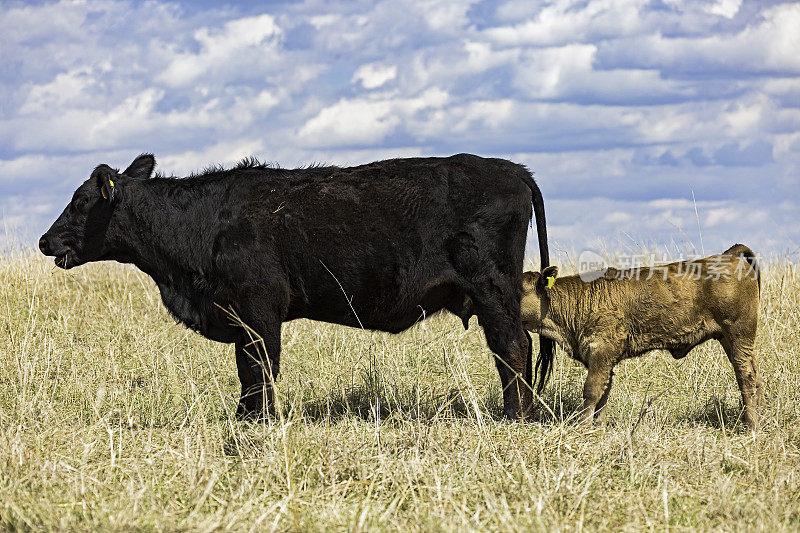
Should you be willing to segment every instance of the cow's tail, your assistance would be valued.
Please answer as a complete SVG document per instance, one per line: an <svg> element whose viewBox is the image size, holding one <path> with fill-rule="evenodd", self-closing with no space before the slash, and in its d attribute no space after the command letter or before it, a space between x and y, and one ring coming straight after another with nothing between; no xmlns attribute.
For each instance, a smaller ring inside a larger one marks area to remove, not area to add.
<svg viewBox="0 0 800 533"><path fill-rule="evenodd" d="M752 268L757 281L760 292L761 287L761 272L757 262L755 253L748 247L745 245L736 243L722 254L727 255L732 255L737 256L745 260Z"/></svg>
<svg viewBox="0 0 800 533"><path fill-rule="evenodd" d="M530 174L527 172L523 175L523 179L530 189L532 196L532 204L535 218L542 270L550 265L545 212L543 199L540 189ZM555 342L540 335L540 351L536 363L536 375L537 379L536 390L537 394L541 394L549 378L553 363L555 350ZM527 365L526 379L529 384L533 385L532 372L532 349L529 349Z"/></svg>

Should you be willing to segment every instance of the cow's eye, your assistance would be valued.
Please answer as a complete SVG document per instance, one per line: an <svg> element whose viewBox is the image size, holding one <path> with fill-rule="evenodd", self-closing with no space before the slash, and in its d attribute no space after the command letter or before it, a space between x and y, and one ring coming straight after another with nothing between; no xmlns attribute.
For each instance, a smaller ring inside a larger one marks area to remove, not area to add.
<svg viewBox="0 0 800 533"><path fill-rule="evenodd" d="M88 198L84 197L76 198L74 204L77 211L82 214L86 213L88 205Z"/></svg>

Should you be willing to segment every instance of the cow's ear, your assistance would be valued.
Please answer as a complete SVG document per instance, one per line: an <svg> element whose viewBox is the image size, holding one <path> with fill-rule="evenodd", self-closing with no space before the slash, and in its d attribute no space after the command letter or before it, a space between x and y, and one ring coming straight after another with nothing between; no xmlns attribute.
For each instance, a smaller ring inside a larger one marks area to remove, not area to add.
<svg viewBox="0 0 800 533"><path fill-rule="evenodd" d="M119 177L118 173L113 169L107 165L101 164L93 171L92 176L96 181L101 194L104 199L110 202L114 201L118 198Z"/></svg>
<svg viewBox="0 0 800 533"><path fill-rule="evenodd" d="M136 158L122 174L135 179L149 179L153 172L156 163L153 155L146 153L147 154L142 154Z"/></svg>
<svg viewBox="0 0 800 533"><path fill-rule="evenodd" d="M537 281L537 289L543 292L548 292L554 286L556 279L558 275L558 266L552 265L545 268L542 272L540 276Z"/></svg>

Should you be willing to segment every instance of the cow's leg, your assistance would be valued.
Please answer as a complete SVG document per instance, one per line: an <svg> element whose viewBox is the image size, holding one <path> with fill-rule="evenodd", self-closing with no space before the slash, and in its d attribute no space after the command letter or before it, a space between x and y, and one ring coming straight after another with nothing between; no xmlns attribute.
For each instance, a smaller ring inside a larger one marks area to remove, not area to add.
<svg viewBox="0 0 800 533"><path fill-rule="evenodd" d="M480 302L477 306L477 314L486 336L488 346L495 355L495 363L499 373L503 392L504 414L507 418L516 419L523 418L531 413L532 407L532 391L531 384L525 380L529 373L527 367L529 344L528 337L522 327L518 311L515 316L508 312L504 312L497 306L487 305Z"/></svg>
<svg viewBox="0 0 800 533"><path fill-rule="evenodd" d="M495 334L485 329L488 345L496 355L495 362L500 376L503 393L504 415L511 419L523 419L532 413L532 384L525 379L528 373L527 368L528 340L522 331L505 339L500 339L503 335L498 335L489 341Z"/></svg>
<svg viewBox="0 0 800 533"><path fill-rule="evenodd" d="M241 397L237 409L237 417L263 419L269 414L274 414L274 383L278 376L280 367L280 323L276 327L268 328L260 335L250 332L244 334L242 339L236 343L236 358L238 374L242 387Z"/></svg>
<svg viewBox="0 0 800 533"><path fill-rule="evenodd" d="M591 424L594 418L595 412L598 410L602 411L602 418L605 419L605 404L611 385L612 366L604 361L600 360L598 361L592 361L589 366L586 380L584 384L583 397L584 401L581 416L581 422L585 424Z"/></svg>
<svg viewBox="0 0 800 533"><path fill-rule="evenodd" d="M236 414L238 418L246 418L252 413L257 413L263 402L263 396L258 388L255 387L255 380L250 368L251 360L255 358L246 348L246 343L243 339L235 343L235 351L237 370L238 375L241 385L241 394L239 402L237 406Z"/></svg>
<svg viewBox="0 0 800 533"><path fill-rule="evenodd" d="M522 266L528 218L509 216L497 233L480 229L473 234L459 233L446 243L454 271L461 279L461 286L472 302L480 324L484 330L489 348L493 351L503 390L504 416L515 419L523 418L532 411L532 390L530 382L526 381L529 341L521 322L520 303L522 292ZM493 225L502 220L493 220Z"/></svg>
<svg viewBox="0 0 800 533"><path fill-rule="evenodd" d="M740 336L733 337L725 336L720 341L733 368L742 397L744 412L743 418L746 425L752 430L758 429L758 412L759 396L763 396L763 386L753 350L753 343L751 339Z"/></svg>

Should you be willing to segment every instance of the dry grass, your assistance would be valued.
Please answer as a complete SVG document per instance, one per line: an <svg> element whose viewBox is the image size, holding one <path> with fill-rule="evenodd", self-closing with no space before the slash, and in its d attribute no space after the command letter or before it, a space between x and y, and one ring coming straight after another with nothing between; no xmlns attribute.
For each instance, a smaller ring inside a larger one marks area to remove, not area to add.
<svg viewBox="0 0 800 533"><path fill-rule="evenodd" d="M232 418L238 391L232 348L207 341L177 325L167 316L152 282L138 271L113 264L86 266L65 273L33 254L0 257L0 529L324 530L331 529L492 530L799 529L800 520L800 278L793 264L776 262L766 268L757 351L765 378L767 403L760 432L748 434L738 422L740 400L731 369L719 345L708 343L678 363L662 353L621 364L609 404L610 426L590 431L574 424L584 370L560 354L537 423L511 423L501 420L499 380L476 322L466 333L456 317L438 316L401 335L392 336L304 321L284 325L280 417L270 424L242 423Z"/></svg>

